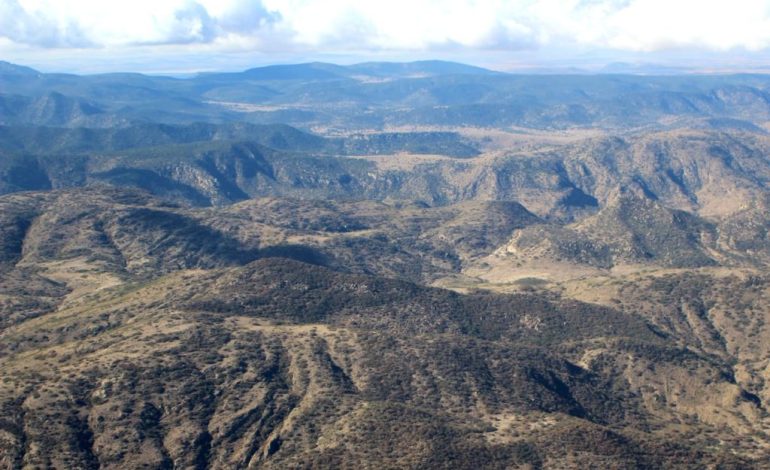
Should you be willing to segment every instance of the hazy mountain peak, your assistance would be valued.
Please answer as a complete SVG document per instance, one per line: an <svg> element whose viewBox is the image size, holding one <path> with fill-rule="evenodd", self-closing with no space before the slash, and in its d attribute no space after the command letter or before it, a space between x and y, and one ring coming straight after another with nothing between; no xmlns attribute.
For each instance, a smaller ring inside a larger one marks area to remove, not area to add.
<svg viewBox="0 0 770 470"><path fill-rule="evenodd" d="M37 76L41 74L40 72L29 67L18 65L8 62L4 61L0 61L0 76Z"/></svg>
<svg viewBox="0 0 770 470"><path fill-rule="evenodd" d="M478 67L455 62L434 60L424 60L426 61L403 62L369 62L357 64L345 67L348 69L356 72L373 76L388 77L399 77L428 76L459 74L476 75L502 75L502 73Z"/></svg>

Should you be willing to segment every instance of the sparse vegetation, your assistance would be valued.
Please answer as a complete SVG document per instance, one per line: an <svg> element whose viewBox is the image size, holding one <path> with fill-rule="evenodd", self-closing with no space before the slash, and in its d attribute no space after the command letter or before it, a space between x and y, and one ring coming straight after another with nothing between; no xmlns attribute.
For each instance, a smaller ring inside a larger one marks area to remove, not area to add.
<svg viewBox="0 0 770 470"><path fill-rule="evenodd" d="M318 64L192 78L38 76L24 85L5 76L14 66L0 64L0 366L0 468L763 468L770 452L768 304L770 140L760 128L767 120L764 77L542 77L508 76L454 64L422 63L398 68L374 64L346 67ZM278 120L319 131L320 135L266 122ZM363 83L359 73L382 79ZM738 98L735 87L754 91ZM112 80L125 81L111 94Z"/></svg>

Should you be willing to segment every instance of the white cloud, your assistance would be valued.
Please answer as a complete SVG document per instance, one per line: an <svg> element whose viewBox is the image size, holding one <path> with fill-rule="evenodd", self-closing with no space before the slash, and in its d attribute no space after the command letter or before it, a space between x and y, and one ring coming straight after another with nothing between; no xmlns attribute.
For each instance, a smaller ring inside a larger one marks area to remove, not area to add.
<svg viewBox="0 0 770 470"><path fill-rule="evenodd" d="M543 50L576 47L586 50L653 51L679 49L727 51L737 49L755 51L770 48L770 0L545 0L263 0L0 0L0 55L11 47L41 49L103 48L121 49L152 45L191 45L189 51L240 51L316 53L360 53L390 51L443 51L459 49L469 51Z"/></svg>
<svg viewBox="0 0 770 470"><path fill-rule="evenodd" d="M138 44L210 43L232 35L247 36L258 34L280 19L280 14L265 9L260 0L140 0L122 1L86 0L0 0L0 35L18 43L47 47L108 47Z"/></svg>
<svg viewBox="0 0 770 470"><path fill-rule="evenodd" d="M82 47L90 45L85 33L78 22L64 16L60 16L53 12L42 9L29 9L16 0L0 0L0 37L23 44L34 44L44 47Z"/></svg>
<svg viewBox="0 0 770 470"><path fill-rule="evenodd" d="M622 49L655 50L673 47L699 46L705 48L717 50L725 50L738 47L753 50L766 48L770 43L770 2L759 0L735 0L727 2L687 0L683 1L648 0L643 2L637 1L610 17L608 28L608 45Z"/></svg>
<svg viewBox="0 0 770 470"><path fill-rule="evenodd" d="M321 47L346 37L357 46L391 49L417 50L448 45L457 45L469 48L523 48L580 45L587 47L642 51L687 47L721 50L740 48L755 50L770 47L770 0L733 0L729 2L713 0L392 0L386 1L336 0L264 0L267 7L281 13L284 26L294 33L294 41L309 47Z"/></svg>

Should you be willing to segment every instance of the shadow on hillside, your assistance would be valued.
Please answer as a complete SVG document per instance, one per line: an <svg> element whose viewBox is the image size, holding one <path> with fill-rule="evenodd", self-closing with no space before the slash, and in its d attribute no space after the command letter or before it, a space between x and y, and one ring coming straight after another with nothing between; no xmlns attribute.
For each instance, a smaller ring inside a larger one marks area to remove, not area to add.
<svg viewBox="0 0 770 470"><path fill-rule="evenodd" d="M309 264L326 267L328 264L327 256L320 251L303 245L277 245L258 250L257 259L268 258L287 258Z"/></svg>

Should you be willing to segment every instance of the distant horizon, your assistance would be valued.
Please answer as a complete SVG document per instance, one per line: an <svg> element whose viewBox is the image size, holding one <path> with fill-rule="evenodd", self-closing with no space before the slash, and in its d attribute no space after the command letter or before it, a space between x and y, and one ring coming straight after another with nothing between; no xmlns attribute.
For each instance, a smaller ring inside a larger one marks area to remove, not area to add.
<svg viewBox="0 0 770 470"><path fill-rule="evenodd" d="M274 64L292 64L319 61L344 65L373 61L406 62L435 59L469 64L504 72L596 71L624 62L644 73L649 67L694 73L770 72L770 2L762 0L734 0L730 3L689 0L456 0L447 3L433 0L396 0L386 3L358 0L147 0L96 2L90 0L0 0L0 59L30 66L40 71L88 74L126 71L159 75L180 75L207 72L230 72Z"/></svg>
<svg viewBox="0 0 770 470"><path fill-rule="evenodd" d="M262 62L235 67L163 70L123 67L116 65L103 69L99 68L89 71L78 71L77 67L58 66L11 60L0 57L0 61L16 66L28 68L44 74L68 74L85 76L109 74L132 73L150 76L162 76L180 78L187 78L202 74L239 73L260 68L322 64L346 67L368 64L410 64L432 62L448 63L481 68L493 72L517 75L606 75L663 76L732 75L745 74L770 75L770 62L766 65L743 66L699 67L675 66L662 63L641 63L622 61L617 61L606 64L582 67L574 65L550 66L526 65L510 68L496 67L470 61L453 60L445 58L434 58L366 60L346 60L334 61L330 58L314 60L313 59L292 61Z"/></svg>

